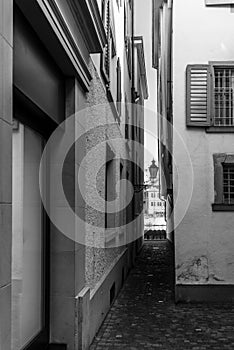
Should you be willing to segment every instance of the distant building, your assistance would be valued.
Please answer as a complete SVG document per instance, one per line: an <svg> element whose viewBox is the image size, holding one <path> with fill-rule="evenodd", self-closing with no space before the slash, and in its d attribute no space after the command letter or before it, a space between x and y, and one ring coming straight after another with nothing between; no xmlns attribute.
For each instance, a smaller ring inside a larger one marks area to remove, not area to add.
<svg viewBox="0 0 234 350"><path fill-rule="evenodd" d="M165 212L165 202L160 197L160 189L158 172L158 168L153 159L151 166L145 169L145 185L147 186L144 192L144 212L145 216L144 223L145 229L149 228L160 229L166 229ZM150 171L153 166L155 170L155 177L150 174Z"/></svg>

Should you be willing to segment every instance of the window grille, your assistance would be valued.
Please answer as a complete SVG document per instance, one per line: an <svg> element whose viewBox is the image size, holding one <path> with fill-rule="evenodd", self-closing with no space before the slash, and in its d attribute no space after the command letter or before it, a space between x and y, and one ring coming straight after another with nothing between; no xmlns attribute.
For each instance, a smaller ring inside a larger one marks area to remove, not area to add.
<svg viewBox="0 0 234 350"><path fill-rule="evenodd" d="M225 165L224 163L223 170L223 200L225 204L234 204L234 165Z"/></svg>
<svg viewBox="0 0 234 350"><path fill-rule="evenodd" d="M234 78L234 68L223 68L215 67L214 74L215 72L214 101L214 126L234 126L233 109L233 100Z"/></svg>

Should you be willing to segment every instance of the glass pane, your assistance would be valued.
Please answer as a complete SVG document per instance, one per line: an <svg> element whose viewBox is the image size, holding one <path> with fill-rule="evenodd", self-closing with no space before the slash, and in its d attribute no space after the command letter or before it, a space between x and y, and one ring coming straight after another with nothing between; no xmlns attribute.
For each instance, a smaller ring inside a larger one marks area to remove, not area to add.
<svg viewBox="0 0 234 350"><path fill-rule="evenodd" d="M42 138L35 132L19 123L19 128L13 131L13 191L12 198L13 202L12 215L13 220L12 225L13 234L12 269L12 349L16 350L21 349L37 335L42 328L42 232L43 228L42 223L42 211L39 188L39 168L43 145Z"/></svg>
<svg viewBox="0 0 234 350"><path fill-rule="evenodd" d="M224 68L219 67L215 67L215 87L214 91L215 103L215 117L214 124L220 126L233 126L234 124L233 110L234 80L234 71L233 67L228 67Z"/></svg>

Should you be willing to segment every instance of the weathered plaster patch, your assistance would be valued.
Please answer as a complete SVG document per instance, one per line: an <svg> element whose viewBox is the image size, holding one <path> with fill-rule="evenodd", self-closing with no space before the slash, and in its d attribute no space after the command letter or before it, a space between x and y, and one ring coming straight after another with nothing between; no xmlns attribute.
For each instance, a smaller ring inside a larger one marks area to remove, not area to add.
<svg viewBox="0 0 234 350"><path fill-rule="evenodd" d="M214 272L210 272L210 269L208 259L206 256L199 256L201 257L196 257L184 263L177 265L176 269L177 271L177 281L181 283L195 282L196 283L204 283L222 281L224 280L217 276L216 276Z"/></svg>
<svg viewBox="0 0 234 350"><path fill-rule="evenodd" d="M202 256L198 258L195 258L192 260L177 266L177 280L181 282L189 282L187 281L196 282L207 282L209 274L208 264L208 260L206 256Z"/></svg>

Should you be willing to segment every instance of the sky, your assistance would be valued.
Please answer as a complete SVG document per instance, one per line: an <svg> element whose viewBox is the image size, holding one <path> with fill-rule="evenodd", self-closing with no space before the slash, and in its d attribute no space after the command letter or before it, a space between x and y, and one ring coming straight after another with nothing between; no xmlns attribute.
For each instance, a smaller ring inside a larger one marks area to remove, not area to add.
<svg viewBox="0 0 234 350"><path fill-rule="evenodd" d="M134 4L135 4L136 17L135 18L135 30L136 36L143 36L144 44L145 59L146 63L147 75L149 94L149 98L145 102L145 167L151 164L152 157L157 160L158 159L157 152L157 138L156 140L157 132L156 112L157 98L157 72L152 66L152 0L135 0Z"/></svg>

